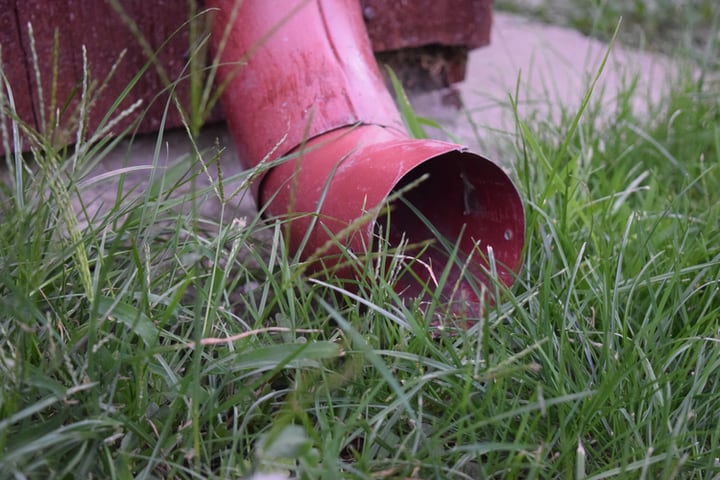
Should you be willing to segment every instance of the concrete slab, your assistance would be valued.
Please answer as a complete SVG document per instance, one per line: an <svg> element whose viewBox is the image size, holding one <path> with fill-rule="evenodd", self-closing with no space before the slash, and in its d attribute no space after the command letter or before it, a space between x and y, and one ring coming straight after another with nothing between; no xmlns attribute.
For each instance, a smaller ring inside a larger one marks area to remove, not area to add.
<svg viewBox="0 0 720 480"><path fill-rule="evenodd" d="M606 43L589 38L571 29L539 23L520 16L499 12L494 15L491 46L470 52L466 81L457 85L471 120L478 127L476 132L463 112L453 112L451 108L441 104L440 95L432 94L414 100L416 107L422 115L437 119L463 143L473 148L501 155L504 150L502 143L514 139L515 123L510 97L516 100L521 119L536 115L540 118L559 121L562 108L577 111L593 78L599 70L608 48ZM605 119L612 120L616 94L637 77L637 93L633 98L634 107L639 114L648 113L648 107L659 100L679 68L677 63L664 56L628 49L616 44L612 50L593 95L593 101L602 103Z"/></svg>
<svg viewBox="0 0 720 480"><path fill-rule="evenodd" d="M517 95L521 118L537 112L547 118L558 117L562 107L575 109L579 106L591 79L599 69L607 45L566 28L546 25L514 15L495 13L490 47L473 51L470 56L466 81L458 86L467 108L467 114L443 102L443 92L416 97L412 101L420 114L435 119L461 142L507 166L512 165L512 158L508 158L507 141L513 139L514 123L509 97ZM612 52L608 64L602 74L596 99L607 104L607 118L612 120L613 98L622 86L634 75L638 76L638 94L633 98L638 111L647 111L647 106L658 99L677 67L665 57L625 49L618 45ZM153 154L157 135L148 135L134 140L131 146L126 141L92 173L105 176L105 180L98 183L88 182L83 198L92 215L114 203L119 172L128 170L125 186L141 196L148 177L148 167L153 165ZM210 126L204 130L199 141L200 148L210 147L216 143L228 148L223 156L223 168L226 178L241 169L225 126ZM169 164L191 151L192 147L184 131L166 132L160 163ZM238 198L232 214L229 218L254 214L254 207L248 194ZM212 218L219 214L220 201L210 195L201 207L201 213ZM473 129L467 115L478 128ZM207 182L207 176L201 175L202 181Z"/></svg>
<svg viewBox="0 0 720 480"><path fill-rule="evenodd" d="M90 218L100 215L114 204L121 175L124 175L124 192L139 196L144 195L151 178L160 179L165 170L192 153L195 147L202 153L203 160L208 163L206 171L202 171L200 165L195 185L196 191L204 190L222 174L225 193L236 192L244 182L238 176L242 169L228 131L223 123L205 127L195 146L190 142L186 131L181 129L163 132L160 151L156 153L157 134L143 135L131 141L125 141L107 156L80 185L82 198ZM224 207L218 195L211 193L202 196L203 200L196 206L200 218L219 219L222 207L226 209L225 216L228 222L244 216L255 215L255 205L249 191L243 190L242 194L236 195ZM173 191L179 196L190 193L190 181ZM220 173L212 158L220 152ZM98 182L93 181L93 177L103 179Z"/></svg>

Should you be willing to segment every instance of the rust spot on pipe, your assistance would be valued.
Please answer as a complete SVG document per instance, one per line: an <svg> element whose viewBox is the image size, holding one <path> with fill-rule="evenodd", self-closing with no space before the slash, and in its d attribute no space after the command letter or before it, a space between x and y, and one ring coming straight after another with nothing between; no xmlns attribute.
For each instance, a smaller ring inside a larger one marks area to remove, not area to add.
<svg viewBox="0 0 720 480"><path fill-rule="evenodd" d="M475 48L487 45L490 41L490 30L492 19L492 0L413 0L409 1L361 0L363 12L373 49L377 52L435 44L450 46L463 46Z"/></svg>

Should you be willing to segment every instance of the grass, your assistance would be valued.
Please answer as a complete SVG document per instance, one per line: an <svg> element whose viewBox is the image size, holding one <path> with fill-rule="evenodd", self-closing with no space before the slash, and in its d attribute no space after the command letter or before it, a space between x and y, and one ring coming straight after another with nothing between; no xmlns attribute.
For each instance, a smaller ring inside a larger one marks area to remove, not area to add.
<svg viewBox="0 0 720 480"><path fill-rule="evenodd" d="M117 144L102 131L80 136L74 148L52 143L52 132L35 132L14 117L8 86L3 83L1 113L13 128L2 131L7 152L18 134L33 148L28 155L8 154L8 174L0 184L0 478L258 478L260 472L288 472L297 478L718 478L720 474L720 238L720 100L717 83L681 80L649 117L637 118L632 109L632 90L620 95L614 123L597 128L592 96L582 112L564 111L567 121L548 126L539 119L518 119L516 182L525 198L527 222L526 260L515 284L466 332L431 331L421 310L394 295L387 273L370 270L354 295L336 279L302 276L303 268L285 248L283 222L231 216L239 194L225 190L230 181L249 182L256 171L223 178L218 149L194 152L165 169L160 166L163 132L158 134L153 173L147 187L130 196L119 189L114 203L93 219L84 199L88 168ZM209 197L221 204L220 217L204 218L196 206ZM129 171L121 169L105 177L110 187L123 181ZM108 112L107 122L133 112ZM207 186L199 180L210 173L214 180ZM380 254L393 255L380 244Z"/></svg>
<svg viewBox="0 0 720 480"><path fill-rule="evenodd" d="M717 56L708 56L707 47L717 49L720 44L717 34L719 18L714 0L689 0L680 2L672 0L635 0L631 1L613 0L551 0L547 1L525 0L499 0L494 3L498 9L532 17L549 23L566 25L586 34L608 40L613 36L618 19L622 17L624 26L620 33L620 39L625 44L646 49L676 54L680 52L698 61L711 61L711 68L718 69Z"/></svg>

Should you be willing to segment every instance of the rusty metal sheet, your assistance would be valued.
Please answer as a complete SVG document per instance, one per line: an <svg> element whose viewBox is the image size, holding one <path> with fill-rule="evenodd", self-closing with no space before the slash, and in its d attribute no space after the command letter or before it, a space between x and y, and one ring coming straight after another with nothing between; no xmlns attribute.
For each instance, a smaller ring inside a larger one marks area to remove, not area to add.
<svg viewBox="0 0 720 480"><path fill-rule="evenodd" d="M15 109L22 114L24 119L33 120L32 92L28 83L28 77L25 65L25 57L18 55L21 43L20 33L17 28L16 20L17 16L15 5L0 6L0 60L3 66L3 73L12 88L12 93ZM4 153L4 147L0 141L0 156ZM9 129L9 121L5 126Z"/></svg>
<svg viewBox="0 0 720 480"><path fill-rule="evenodd" d="M128 50L90 112L88 131L93 131L114 102L148 61L147 56L131 31L107 1L62 0L3 0L0 10L2 53L5 72L13 88L17 110L22 120L41 130L41 108L49 119L55 31L58 35L57 108L67 103L68 107L60 121L72 125L82 86L83 72L83 45L87 52L87 62L92 82L91 87L96 89L104 82L123 50ZM119 0L129 17L136 21L140 32L146 39L151 49L158 50L164 41L171 39L158 55L158 60L172 82L182 75L188 49L188 33L186 28L171 38L176 29L184 23L187 16L187 3L181 1L147 2L140 0ZM156 97L165 87L154 68L149 68L120 106L120 111L141 99L147 112L140 126L139 131L153 131L159 128L168 95ZM43 96L42 106L32 58L29 25L31 23L38 59ZM177 126L181 123L175 108L170 106L168 125ZM179 98L189 98L189 82L181 82L178 87ZM75 139L75 131L60 132L59 141ZM113 131L118 132L129 124L125 121L120 123Z"/></svg>
<svg viewBox="0 0 720 480"><path fill-rule="evenodd" d="M450 46L463 46L475 48L489 44L492 15L492 0L361 0L362 9L373 48L377 52L435 44Z"/></svg>

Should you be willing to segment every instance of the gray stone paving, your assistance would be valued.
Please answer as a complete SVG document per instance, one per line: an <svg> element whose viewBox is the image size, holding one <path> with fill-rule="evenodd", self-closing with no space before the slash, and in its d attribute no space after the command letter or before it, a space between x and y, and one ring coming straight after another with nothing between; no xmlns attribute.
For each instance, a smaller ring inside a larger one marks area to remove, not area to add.
<svg viewBox="0 0 720 480"><path fill-rule="evenodd" d="M491 46L471 52L466 81L458 86L473 120L479 127L479 138L475 135L464 115L451 107L441 106L437 96L429 95L414 100L419 113L437 120L465 144L508 167L512 166L512 158L508 158L500 144L511 137L513 130L512 114L509 108L508 95L518 87L521 116L536 110L548 115L557 114L559 104L572 107L579 105L591 77L598 69L607 48L606 44L586 37L570 29L542 24L509 14L495 13ZM663 57L616 47L613 51L599 86L604 89L602 99L608 102L608 117L612 116L612 98L630 74L638 74L643 95L637 95L637 107L641 109L661 96L667 81L674 74L675 64ZM122 146L105 160L96 173L100 175L131 166L152 165L156 135L148 135L135 140L131 155L127 157L127 145ZM232 141L223 125L205 128L200 140L201 147L211 146L217 140L228 148L223 158L223 169L227 176L240 170L240 166L232 148ZM116 194L115 188L106 181L82 193L92 212L112 203ZM165 133L166 147L162 154L163 161L171 162L190 151L191 147L183 131ZM253 205L246 194L234 216L253 215ZM147 170L128 174L126 185L129 189L137 182L141 183L148 178ZM215 215L219 208L217 200L209 199L200 208L204 215Z"/></svg>

